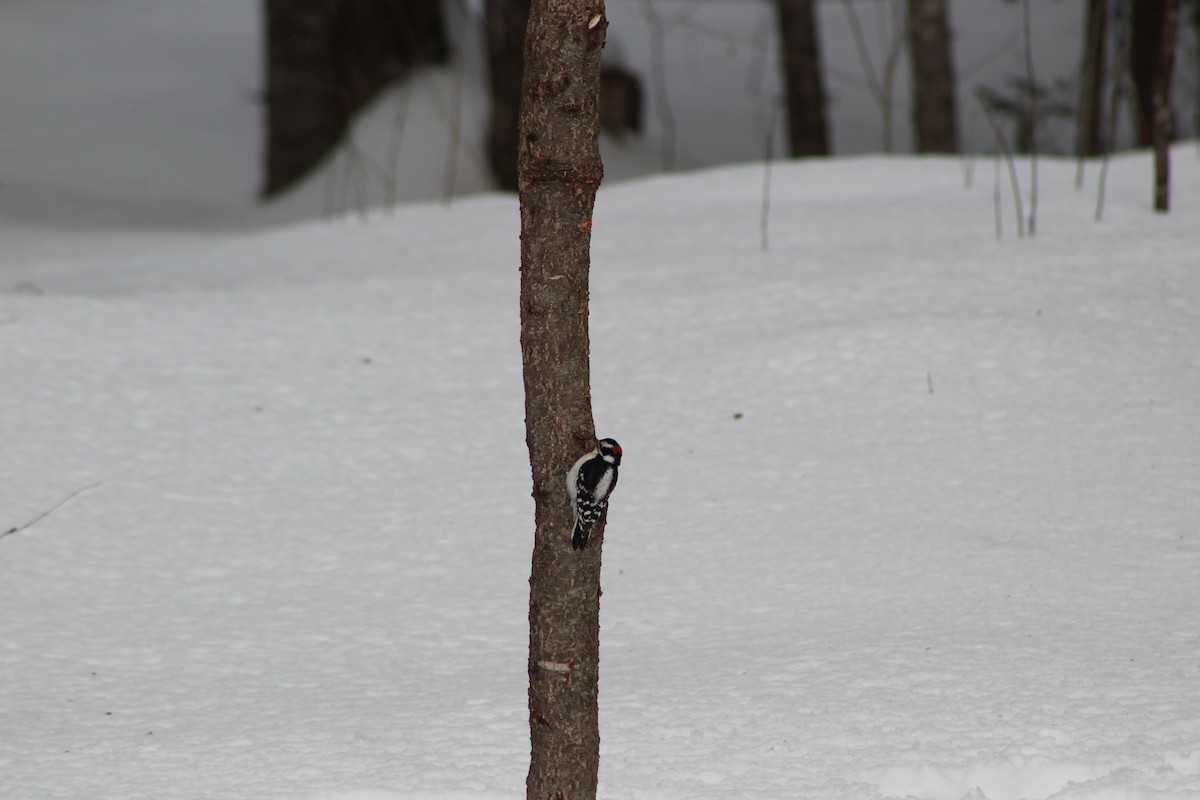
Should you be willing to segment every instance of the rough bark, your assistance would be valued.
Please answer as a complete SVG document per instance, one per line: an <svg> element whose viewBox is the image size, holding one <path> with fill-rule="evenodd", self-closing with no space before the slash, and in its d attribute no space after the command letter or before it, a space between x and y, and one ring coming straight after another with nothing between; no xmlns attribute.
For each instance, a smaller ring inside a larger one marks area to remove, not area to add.
<svg viewBox="0 0 1200 800"><path fill-rule="evenodd" d="M486 0L485 18L491 109L487 133L487 154L489 167L498 187L511 192L518 189L517 169L519 112L524 61L524 39L531 0ZM642 130L643 97L640 78L628 69L614 65L604 65L601 72L600 85L600 127L618 137L630 132L636 133Z"/></svg>
<svg viewBox="0 0 1200 800"><path fill-rule="evenodd" d="M450 53L437 0L265 0L265 22L267 65L266 117L266 164L263 196L270 197L286 189L302 177L340 141L354 113L373 98L382 87L401 76L418 63L443 63Z"/></svg>
<svg viewBox="0 0 1200 800"><path fill-rule="evenodd" d="M957 107L956 80L952 55L950 31L945 0L908 0L908 35L913 77L913 116L916 150L922 153L956 153L960 150Z"/></svg>
<svg viewBox="0 0 1200 800"><path fill-rule="evenodd" d="M1104 152L1104 139L1103 130L1104 108L1103 96L1105 81L1108 16L1107 0L1088 0L1085 27L1086 32L1082 76L1081 98L1078 127L1079 131L1077 148L1079 155L1090 157L1101 156Z"/></svg>
<svg viewBox="0 0 1200 800"><path fill-rule="evenodd" d="M591 406L588 328L588 290L592 210L603 172L598 145L598 101L600 58L607 24L602 0L533 0L527 30L520 120L518 169L521 215L521 341L526 399L526 425L535 503L535 531L530 590L529 700L531 759L526 788L528 800L589 800L595 797L599 760L598 689L600 573L603 520L593 529L593 541L582 552L571 549L572 516L563 479L572 462L596 444Z"/></svg>
<svg viewBox="0 0 1200 800"><path fill-rule="evenodd" d="M814 0L775 0L781 43L781 65L785 84L790 154L797 157L828 155L830 151L827 116L827 96L824 88Z"/></svg>

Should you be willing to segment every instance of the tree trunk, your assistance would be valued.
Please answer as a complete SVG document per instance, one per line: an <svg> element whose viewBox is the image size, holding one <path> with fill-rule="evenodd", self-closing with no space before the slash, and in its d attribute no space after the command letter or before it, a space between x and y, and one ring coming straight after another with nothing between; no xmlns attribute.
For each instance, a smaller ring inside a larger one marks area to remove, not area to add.
<svg viewBox="0 0 1200 800"><path fill-rule="evenodd" d="M1132 3L1130 69L1137 95L1139 145L1152 147L1155 155L1154 209L1167 212L1169 206L1169 146L1172 136L1170 92L1179 27L1180 0L1137 0Z"/></svg>
<svg viewBox="0 0 1200 800"><path fill-rule="evenodd" d="M1103 95L1105 82L1106 54L1105 44L1107 39L1108 17L1107 0L1088 0L1086 16L1086 34L1082 76L1081 99L1079 114L1077 148L1079 155L1089 157L1101 156L1104 151L1103 123L1104 113Z"/></svg>
<svg viewBox="0 0 1200 800"><path fill-rule="evenodd" d="M916 149L920 153L957 153L960 149L958 128L956 82L952 56L950 33L945 0L908 0L908 32L913 75L913 107Z"/></svg>
<svg viewBox="0 0 1200 800"><path fill-rule="evenodd" d="M602 0L533 0L527 29L520 119L518 168L521 217L521 341L526 399L526 421L535 506L535 530L530 597L529 700L531 755L526 791L528 800L590 800L595 797L599 762L598 689L600 571L603 519L593 530L593 545L578 552L571 548L573 517L566 495L565 476L573 461L596 444L591 406L588 325L588 291L592 210L603 172L598 143L598 97L601 53L607 25Z"/></svg>
<svg viewBox="0 0 1200 800"><path fill-rule="evenodd" d="M830 151L826 110L827 98L824 87L814 0L776 0L776 4L781 43L781 64L785 82L790 154L797 157L828 155Z"/></svg>
<svg viewBox="0 0 1200 800"><path fill-rule="evenodd" d="M1156 211L1165 212L1169 210L1170 191L1169 170L1169 148L1172 137L1172 118L1170 102L1170 92L1179 27L1179 0L1165 0L1163 3L1159 41L1160 41L1155 79L1152 90L1151 115L1152 140L1155 154L1155 176L1154 207Z"/></svg>
<svg viewBox="0 0 1200 800"><path fill-rule="evenodd" d="M1192 41L1200 44L1200 0L1191 0L1189 17L1192 30ZM1193 84L1193 135L1200 136L1200 82ZM1197 66L1200 66L1200 53L1193 49L1193 56Z"/></svg>
<svg viewBox="0 0 1200 800"><path fill-rule="evenodd" d="M486 39L491 98L491 114L487 136L488 163L499 188L515 192L518 187L517 171L519 114L524 66L524 42L531 0L486 0L485 15Z"/></svg>
<svg viewBox="0 0 1200 800"><path fill-rule="evenodd" d="M449 52L439 4L433 0L265 0L265 22L267 66L265 198L280 193L300 179L340 141L354 113L373 98L382 87L406 73L415 64L445 62Z"/></svg>
<svg viewBox="0 0 1200 800"><path fill-rule="evenodd" d="M1138 146L1151 147L1154 142L1154 93L1161 62L1163 35L1164 8L1168 0L1131 0L1131 34L1129 68L1136 94Z"/></svg>

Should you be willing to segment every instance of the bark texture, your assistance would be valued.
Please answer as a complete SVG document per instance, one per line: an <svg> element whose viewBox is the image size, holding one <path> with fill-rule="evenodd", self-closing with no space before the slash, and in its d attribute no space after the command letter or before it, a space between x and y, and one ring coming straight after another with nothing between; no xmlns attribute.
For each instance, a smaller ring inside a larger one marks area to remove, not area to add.
<svg viewBox="0 0 1200 800"><path fill-rule="evenodd" d="M828 155L830 151L827 116L827 97L824 87L815 12L815 0L775 0L781 43L781 63L785 84L790 154L795 157Z"/></svg>
<svg viewBox="0 0 1200 800"><path fill-rule="evenodd" d="M913 76L913 118L917 153L956 153L960 151L955 70L953 63L950 31L945 0L908 0L908 34Z"/></svg>
<svg viewBox="0 0 1200 800"><path fill-rule="evenodd" d="M588 547L576 553L570 546L573 518L566 495L565 476L573 461L596 444L591 404L588 328L588 290L592 210L603 172L598 145L598 97L601 53L607 25L602 0L533 0L525 44L518 166L521 219L521 340L526 400L526 425L535 503L535 531L530 593L529 699L531 760L527 781L528 800L590 800L595 797L599 760L598 691L600 568L604 521L598 522Z"/></svg>
<svg viewBox="0 0 1200 800"><path fill-rule="evenodd" d="M438 0L264 0L267 64L266 123L266 164L263 196L270 197L288 188L320 161L341 139L353 115L384 86L397 79L418 63L443 63L450 54Z"/></svg>
<svg viewBox="0 0 1200 800"><path fill-rule="evenodd" d="M487 0L485 12L491 110L487 133L488 164L498 188L511 191L518 190L518 144L519 114L524 66L524 40L531 0ZM643 98L640 78L628 69L615 65L603 65L600 71L600 127L617 137L642 131Z"/></svg>

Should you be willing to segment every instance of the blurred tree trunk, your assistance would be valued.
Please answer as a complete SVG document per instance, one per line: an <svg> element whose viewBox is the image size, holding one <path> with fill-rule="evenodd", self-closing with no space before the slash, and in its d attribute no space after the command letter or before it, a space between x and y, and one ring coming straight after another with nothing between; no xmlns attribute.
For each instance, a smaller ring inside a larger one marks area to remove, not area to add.
<svg viewBox="0 0 1200 800"><path fill-rule="evenodd" d="M1082 156L1093 157L1102 155L1104 151L1104 133L1103 129L1104 109L1103 95L1105 82L1106 58L1106 44L1108 24L1108 0L1087 0L1085 29L1086 33L1082 75L1081 99L1078 122L1077 152Z"/></svg>
<svg viewBox="0 0 1200 800"><path fill-rule="evenodd" d="M268 198L288 188L318 163L341 139L353 115L384 87L420 63L443 63L450 55L438 0L265 0L266 66L266 163L263 195Z"/></svg>
<svg viewBox="0 0 1200 800"><path fill-rule="evenodd" d="M945 0L908 0L908 24L909 46L913 75L913 108L916 150L922 153L957 153L960 149L958 128L956 82L952 54L950 30Z"/></svg>
<svg viewBox="0 0 1200 800"><path fill-rule="evenodd" d="M794 156L821 156L830 154L827 114L827 98L824 87L814 0L775 0L781 43L781 65L785 84L790 153Z"/></svg>
<svg viewBox="0 0 1200 800"><path fill-rule="evenodd" d="M602 0L533 0L529 16L518 142L518 174L521 220L521 342L526 403L526 425L535 503L535 531L530 588L529 707L531 759L527 782L527 799L593 800L596 794L599 759L598 698L599 614L602 520L594 531L596 545L577 552L570 545L573 522L564 480L571 463L596 444L589 383L588 295L592 211L603 171L599 150L598 103L601 52L607 27Z"/></svg>
<svg viewBox="0 0 1200 800"><path fill-rule="evenodd" d="M1180 0L1136 0L1132 3L1130 69L1137 95L1139 145L1152 147L1155 155L1154 209L1167 212L1169 206L1169 146L1172 136L1172 120L1170 93L1179 28Z"/></svg>
<svg viewBox="0 0 1200 800"><path fill-rule="evenodd" d="M1152 147L1154 138L1153 127L1155 86L1159 79L1163 40L1164 11L1170 0L1131 0L1131 34L1129 70L1135 89L1137 108L1137 126L1138 144L1142 147Z"/></svg>
<svg viewBox="0 0 1200 800"><path fill-rule="evenodd" d="M519 111L524 63L524 48L525 32L530 9L530 0L485 0L486 41L492 105L487 138L488 163L499 187L514 192L518 187L517 170Z"/></svg>
<svg viewBox="0 0 1200 800"><path fill-rule="evenodd" d="M1154 79L1151 89L1150 118L1151 138L1155 156L1155 176L1154 209L1160 212L1168 212L1170 203L1169 152L1173 125L1170 94L1179 29L1180 0L1162 0L1158 52Z"/></svg>
<svg viewBox="0 0 1200 800"><path fill-rule="evenodd" d="M1190 0L1190 23L1192 27L1192 40L1194 44L1193 57L1196 61L1197 66L1200 66L1200 0ZM1200 81L1193 85L1194 120L1193 125L1194 135L1200 136Z"/></svg>

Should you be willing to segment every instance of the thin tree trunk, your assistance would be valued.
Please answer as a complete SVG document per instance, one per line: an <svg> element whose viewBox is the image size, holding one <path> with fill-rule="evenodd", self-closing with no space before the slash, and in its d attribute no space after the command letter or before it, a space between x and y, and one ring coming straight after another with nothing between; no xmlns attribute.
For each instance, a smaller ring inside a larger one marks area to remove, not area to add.
<svg viewBox="0 0 1200 800"><path fill-rule="evenodd" d="M960 150L957 115L956 83L945 0L908 0L908 32L913 74L914 122L917 153L956 153Z"/></svg>
<svg viewBox="0 0 1200 800"><path fill-rule="evenodd" d="M599 759L598 690L600 569L603 520L593 529L594 545L577 552L570 547L573 519L563 480L572 462L596 444L591 406L588 325L589 248L594 199L603 174L598 143L598 97L601 53L607 25L602 0L533 0L527 29L518 150L518 168L521 215L521 341L526 399L526 421L535 503L535 530L530 597L529 699L531 759L527 782L527 800L592 800L596 794Z"/></svg>
<svg viewBox="0 0 1200 800"><path fill-rule="evenodd" d="M518 186L517 172L519 111L524 63L524 47L525 33L530 7L530 0L485 0L486 39L492 107L487 140L488 162L498 187L514 192Z"/></svg>
<svg viewBox="0 0 1200 800"><path fill-rule="evenodd" d="M1079 113L1077 150L1080 156L1093 157L1102 155L1104 148L1103 126L1104 112L1103 96L1105 81L1106 55L1105 43L1107 38L1108 18L1107 0L1088 0L1085 29L1087 33L1082 74L1081 104Z"/></svg>
<svg viewBox="0 0 1200 800"><path fill-rule="evenodd" d="M1155 175L1154 210L1167 213L1170 203L1170 159L1169 148L1172 136L1172 118L1170 102L1170 90L1174 68L1175 54L1179 28L1179 0L1165 0L1163 4L1160 34L1160 47L1152 93L1151 112L1152 139L1155 155Z"/></svg>
<svg viewBox="0 0 1200 800"><path fill-rule="evenodd" d="M1039 149L1038 138L1038 92L1034 69L1032 37L1031 7L1030 0L1023 0L1023 29L1024 51L1028 81L1030 89L1029 102L1031 188L1030 197L1030 209L1028 230L1031 237L1036 235L1037 222Z"/></svg>
<svg viewBox="0 0 1200 800"><path fill-rule="evenodd" d="M1164 9L1169 0L1134 0L1131 4L1131 31L1129 69L1136 95L1138 145L1142 147L1152 147L1154 143L1154 94L1158 71L1161 65Z"/></svg>
<svg viewBox="0 0 1200 800"><path fill-rule="evenodd" d="M816 21L814 0L776 0L776 4L781 43L781 58L785 84L790 151L793 156L821 156L830 154L826 107L827 98L824 86Z"/></svg>

